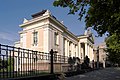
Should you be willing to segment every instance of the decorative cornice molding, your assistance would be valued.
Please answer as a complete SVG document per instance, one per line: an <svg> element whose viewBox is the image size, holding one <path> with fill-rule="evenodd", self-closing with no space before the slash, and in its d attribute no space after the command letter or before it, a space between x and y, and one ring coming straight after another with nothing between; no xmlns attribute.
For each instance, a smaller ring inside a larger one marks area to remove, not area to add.
<svg viewBox="0 0 120 80"><path fill-rule="evenodd" d="M49 15L43 15L45 16L41 16L31 19L32 20L27 20L29 21L20 25L18 25L22 28L27 25L29 25L35 23L39 21L41 21L48 18L49 17L51 16Z"/></svg>

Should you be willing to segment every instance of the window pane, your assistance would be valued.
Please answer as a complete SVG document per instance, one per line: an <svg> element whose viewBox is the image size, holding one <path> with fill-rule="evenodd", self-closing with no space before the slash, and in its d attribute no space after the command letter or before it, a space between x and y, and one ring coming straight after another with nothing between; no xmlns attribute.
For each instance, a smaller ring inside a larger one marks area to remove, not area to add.
<svg viewBox="0 0 120 80"><path fill-rule="evenodd" d="M55 40L54 38L55 42L55 45L59 45L59 37L58 33L55 32L55 38L54 36Z"/></svg>
<svg viewBox="0 0 120 80"><path fill-rule="evenodd" d="M38 41L38 32L33 32L33 45L37 45Z"/></svg>

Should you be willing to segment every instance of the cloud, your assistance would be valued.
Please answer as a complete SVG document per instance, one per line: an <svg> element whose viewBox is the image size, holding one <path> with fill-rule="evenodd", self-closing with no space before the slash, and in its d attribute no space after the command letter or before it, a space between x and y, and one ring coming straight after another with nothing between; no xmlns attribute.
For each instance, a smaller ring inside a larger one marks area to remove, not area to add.
<svg viewBox="0 0 120 80"><path fill-rule="evenodd" d="M0 43L14 43L17 39L18 41L18 35L16 34L11 33L13 32L0 32Z"/></svg>

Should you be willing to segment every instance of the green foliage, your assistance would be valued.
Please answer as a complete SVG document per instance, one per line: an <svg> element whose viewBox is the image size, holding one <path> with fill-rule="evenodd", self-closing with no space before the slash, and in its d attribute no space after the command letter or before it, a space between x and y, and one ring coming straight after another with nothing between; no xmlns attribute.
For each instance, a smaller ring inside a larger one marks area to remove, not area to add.
<svg viewBox="0 0 120 80"><path fill-rule="evenodd" d="M111 36L106 39L107 47L108 45L107 52L109 52L108 57L108 58L111 62L120 64L120 37L117 37L119 36L115 34Z"/></svg>
<svg viewBox="0 0 120 80"><path fill-rule="evenodd" d="M13 71L13 69L14 63L13 65L14 58L10 57L12 58L8 58L8 66L7 64L8 71Z"/></svg>
<svg viewBox="0 0 120 80"><path fill-rule="evenodd" d="M120 0L55 0L53 4L53 5L57 7L59 6L65 8L65 7L69 8L69 14L75 14L75 13L79 15L79 19L81 20L84 14L85 16L86 28L91 27L98 33L98 36L102 36L106 33L108 33L108 39L106 41L108 49L107 52L108 50L110 60L114 60L112 61L118 63L118 59L120 62L120 55L119 57L120 53Z"/></svg>
<svg viewBox="0 0 120 80"><path fill-rule="evenodd" d="M90 67L89 68L90 58L89 60L88 56L86 56L83 63L82 62L81 68L84 69L89 69Z"/></svg>
<svg viewBox="0 0 120 80"><path fill-rule="evenodd" d="M71 71L76 70L80 70L80 59L77 57L72 57L74 58L70 57L68 59L68 63L70 66L69 65L70 69L69 70Z"/></svg>
<svg viewBox="0 0 120 80"><path fill-rule="evenodd" d="M82 11L79 13L80 18L79 19L81 20L86 11L85 7L86 7L89 2L88 0L55 0L53 4L54 6L58 7L59 6L65 8L65 7L69 7L69 13L67 14L74 14L80 10Z"/></svg>
<svg viewBox="0 0 120 80"><path fill-rule="evenodd" d="M0 57L0 71L2 67L2 59Z"/></svg>
<svg viewBox="0 0 120 80"><path fill-rule="evenodd" d="M4 60L0 59L0 67L1 71L0 69L1 73L4 69L4 71L8 70L8 72L13 71L13 65L14 67L13 60L14 58L11 57L10 59L10 57L6 60Z"/></svg>
<svg viewBox="0 0 120 80"><path fill-rule="evenodd" d="M72 57L74 58L70 57L68 58L68 62L70 65L74 65L76 63L80 63L80 61L79 57Z"/></svg>
<svg viewBox="0 0 120 80"><path fill-rule="evenodd" d="M98 35L101 36L105 33L108 32L110 36L111 35L115 33L120 33L120 27L118 27L120 23L119 18L120 20L120 5L118 4L119 2L119 0L94 0L97 2L93 3L90 3L90 7L87 13L86 20L86 26L89 27L93 27L93 29L97 31Z"/></svg>
<svg viewBox="0 0 120 80"><path fill-rule="evenodd" d="M84 60L84 64L85 63L89 65L90 61L90 60L87 55Z"/></svg>
<svg viewBox="0 0 120 80"><path fill-rule="evenodd" d="M119 2L120 4L119 0L55 0L53 4L54 6L59 7L57 6L64 7L68 7L69 9L69 14L74 14L78 12L79 18L81 20L84 14L85 15L87 12L85 23L86 21L86 28L90 27L94 27L92 28L97 31L98 35L101 36L105 33L108 32L110 35L114 33L120 33L120 27L118 27L120 23L120 6ZM89 5L89 9L87 10L86 11L86 7L88 7Z"/></svg>
<svg viewBox="0 0 120 80"><path fill-rule="evenodd" d="M68 64L73 65L74 65L74 61L75 62L72 57L69 57L68 60Z"/></svg>

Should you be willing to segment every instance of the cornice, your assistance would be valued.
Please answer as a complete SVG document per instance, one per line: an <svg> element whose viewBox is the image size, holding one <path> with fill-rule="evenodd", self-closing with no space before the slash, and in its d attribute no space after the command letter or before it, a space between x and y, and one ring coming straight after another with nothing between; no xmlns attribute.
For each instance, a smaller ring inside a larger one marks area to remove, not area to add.
<svg viewBox="0 0 120 80"><path fill-rule="evenodd" d="M77 40L78 40L77 36L73 34L73 33L68 30L66 26L63 25L65 24L63 24L52 16L53 15L48 14L50 15L45 15L34 18L30 20L27 20L29 21L20 25L18 25L22 28L26 26L37 22L40 21L47 19L48 19L53 21L61 27L58 28L60 28L69 35L73 38ZM49 22L50 22L50 21L49 20Z"/></svg>
<svg viewBox="0 0 120 80"><path fill-rule="evenodd" d="M32 20L27 20L29 21L20 25L18 25L22 28L27 25L29 25L35 23L39 21L41 21L48 18L49 17L51 16L49 15L43 15L45 16L41 16L31 19Z"/></svg>
<svg viewBox="0 0 120 80"><path fill-rule="evenodd" d="M52 20L60 26L62 30L74 38L74 39L78 40L78 39L73 33L66 29L68 28L65 26L63 25L65 24L63 24L59 21L56 19L54 19L51 15L50 19Z"/></svg>

